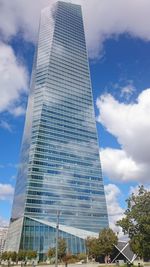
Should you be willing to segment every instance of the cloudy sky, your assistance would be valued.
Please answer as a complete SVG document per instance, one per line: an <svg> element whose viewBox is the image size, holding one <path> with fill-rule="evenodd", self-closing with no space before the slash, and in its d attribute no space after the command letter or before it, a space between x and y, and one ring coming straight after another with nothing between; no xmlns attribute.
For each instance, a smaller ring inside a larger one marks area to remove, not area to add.
<svg viewBox="0 0 150 267"><path fill-rule="evenodd" d="M150 46L150 0L72 0L72 2L81 3L83 10L88 51L90 60L90 65L98 133L99 137L100 155L102 164L104 181L110 222L110 226L117 230L114 226L114 222L121 217L126 206L125 200L131 192L136 191L138 184L144 184L148 189L149 185L150 161ZM12 199L19 160L19 154L22 137L32 63L36 42L40 11L43 7L53 4L54 0L1 0L0 7L0 152L0 224L8 223L11 210Z"/></svg>

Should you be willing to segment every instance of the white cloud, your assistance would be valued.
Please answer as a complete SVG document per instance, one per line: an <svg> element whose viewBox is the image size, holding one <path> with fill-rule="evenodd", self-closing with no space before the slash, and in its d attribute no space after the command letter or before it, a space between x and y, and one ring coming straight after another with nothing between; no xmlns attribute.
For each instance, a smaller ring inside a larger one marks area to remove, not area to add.
<svg viewBox="0 0 150 267"><path fill-rule="evenodd" d="M119 188L114 184L107 184L109 185L105 185L106 200L107 204L108 213L109 219L109 224L110 228L111 228L117 233L119 233L119 236L122 237L123 235L123 234L120 227L116 226L116 222L122 218L123 217L124 209L120 206L118 198L120 196L121 192Z"/></svg>
<svg viewBox="0 0 150 267"><path fill-rule="evenodd" d="M37 34L38 27L40 15L40 11L42 8L51 4L55 1L51 0L51 1L47 0L21 0L23 1L15 0L11 1L7 0L2 0L1 2L0 17L0 29L2 33L4 39L6 40L12 37L18 33L20 32L26 40L31 41L35 41Z"/></svg>
<svg viewBox="0 0 150 267"><path fill-rule="evenodd" d="M149 28L150 20L149 12L150 8L150 0L92 0L80 0L75 0L71 2L78 3L82 3L83 11L85 19L85 24L88 48L90 53L90 57L97 57L102 47L104 40L110 37L115 35L115 36L125 32L130 34L130 35L138 37L148 41L150 40L150 26ZM35 40L37 33L38 26L40 14L40 10L44 7L52 4L56 0L21 0L23 1L15 0L11 1L7 0L1 0L0 19L0 30L2 33L4 38L7 39L15 35L19 32L23 33L24 38L31 41Z"/></svg>
<svg viewBox="0 0 150 267"><path fill-rule="evenodd" d="M24 115L26 110L25 109L23 106L19 106L15 107L15 105L13 108L9 110L10 113L17 117L21 115Z"/></svg>
<svg viewBox="0 0 150 267"><path fill-rule="evenodd" d="M28 83L27 85L28 79L27 72L25 68L17 59L12 48L10 46L3 43L0 43L0 86L1 90L0 105L0 112L8 111L9 112L15 115L20 115L21 108L20 105L21 95L27 91L27 89Z"/></svg>
<svg viewBox="0 0 150 267"><path fill-rule="evenodd" d="M103 169L109 176L111 178L126 180L137 180L142 182L146 182L149 178L150 166L150 149L149 151L150 143L149 133L150 131L150 122L149 118L150 110L150 88L142 92L137 99L135 103L126 104L118 102L114 97L109 94L103 95L97 100L97 106L99 109L100 113L98 117L98 121L102 123L107 130L109 132L116 137L118 141L122 148L122 150L105 148L107 149L102 150L102 154L101 156L103 165Z"/></svg>
<svg viewBox="0 0 150 267"><path fill-rule="evenodd" d="M135 86L134 88L133 84L129 84L121 88L121 97L124 97L128 100L130 97L135 91Z"/></svg>
<svg viewBox="0 0 150 267"><path fill-rule="evenodd" d="M1 120L0 123L0 128L2 128L8 130L10 132L12 132L12 127L7 121Z"/></svg>
<svg viewBox="0 0 150 267"><path fill-rule="evenodd" d="M14 193L14 189L11 184L1 184L0 182L0 200L12 200L13 195Z"/></svg>
<svg viewBox="0 0 150 267"><path fill-rule="evenodd" d="M87 33L87 38L89 50L92 56L97 56L101 48L103 43L107 38L118 35L124 33L128 33L132 36L136 36L145 40L150 40L150 31L149 27L150 19L149 13L150 5L150 1L148 0L115 0L90 0L88 1L83 1L84 8L83 8L85 16L85 21Z"/></svg>
<svg viewBox="0 0 150 267"><path fill-rule="evenodd" d="M105 148L100 151L102 165L103 171L108 177L114 180L128 181L132 180L133 181L137 181L146 182L148 179L149 167L147 164L143 163L137 163L137 162L133 160L131 156L127 155L125 151L121 149Z"/></svg>

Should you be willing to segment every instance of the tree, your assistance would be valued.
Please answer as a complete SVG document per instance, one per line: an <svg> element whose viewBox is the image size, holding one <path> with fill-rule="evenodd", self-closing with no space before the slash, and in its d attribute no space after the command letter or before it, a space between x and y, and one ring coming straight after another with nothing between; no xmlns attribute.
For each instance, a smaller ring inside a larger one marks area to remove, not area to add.
<svg viewBox="0 0 150 267"><path fill-rule="evenodd" d="M105 258L105 262L108 262L108 260L113 251L114 247L114 245L116 245L118 241L118 239L116 235L113 231L113 230L109 228L105 228L107 229L103 229L99 234L99 237L97 238L88 237L86 241L87 252L89 257L97 258L101 256Z"/></svg>
<svg viewBox="0 0 150 267"><path fill-rule="evenodd" d="M30 250L26 252L26 255L29 260L34 259L37 257L37 251Z"/></svg>
<svg viewBox="0 0 150 267"><path fill-rule="evenodd" d="M49 248L48 252L47 253L48 258L53 258L55 255L55 248Z"/></svg>
<svg viewBox="0 0 150 267"><path fill-rule="evenodd" d="M61 260L66 256L66 251L67 247L66 242L64 239L60 238L58 240L58 259ZM55 248L49 248L48 253L47 251L47 256L50 258L55 257Z"/></svg>
<svg viewBox="0 0 150 267"><path fill-rule="evenodd" d="M150 258L150 191L148 191L142 186L140 186L138 191L137 194L133 193L131 195L127 200L127 208L125 212L125 217L118 221L117 225L122 227L124 234L128 234L128 235L130 239L130 245L134 253L143 258Z"/></svg>
<svg viewBox="0 0 150 267"><path fill-rule="evenodd" d="M80 262L81 260L86 261L87 257L88 256L84 253L81 253L77 255L77 258Z"/></svg>
<svg viewBox="0 0 150 267"><path fill-rule="evenodd" d="M109 261L110 256L112 253L114 249L114 245L116 245L118 241L118 237L117 236L113 230L109 228L106 228L102 230L99 235L98 241L99 251L100 255L105 257L105 263L108 263Z"/></svg>
<svg viewBox="0 0 150 267"><path fill-rule="evenodd" d="M10 260L11 258L11 261L16 262L17 260L17 253L14 251L6 251L2 253L1 258L3 260Z"/></svg>
<svg viewBox="0 0 150 267"><path fill-rule="evenodd" d="M27 252L23 250L19 250L18 255L18 260L20 261L25 260Z"/></svg>
<svg viewBox="0 0 150 267"><path fill-rule="evenodd" d="M6 251L2 253L1 258L1 259L5 261L6 260L8 260L8 252Z"/></svg>
<svg viewBox="0 0 150 267"><path fill-rule="evenodd" d="M16 251L12 251L10 257L11 255L11 259L14 263L15 262L17 261L17 255Z"/></svg>
<svg viewBox="0 0 150 267"><path fill-rule="evenodd" d="M76 255L72 255L71 253L67 253L63 258L63 262L67 264L70 263L76 263L78 260L78 256Z"/></svg>
<svg viewBox="0 0 150 267"><path fill-rule="evenodd" d="M58 259L61 260L62 260L62 259L66 254L67 245L65 240L61 238L59 238L58 243Z"/></svg>
<svg viewBox="0 0 150 267"><path fill-rule="evenodd" d="M99 256L99 250L98 243L98 239L93 237L87 237L86 242L86 246L87 254L89 258L95 258Z"/></svg>

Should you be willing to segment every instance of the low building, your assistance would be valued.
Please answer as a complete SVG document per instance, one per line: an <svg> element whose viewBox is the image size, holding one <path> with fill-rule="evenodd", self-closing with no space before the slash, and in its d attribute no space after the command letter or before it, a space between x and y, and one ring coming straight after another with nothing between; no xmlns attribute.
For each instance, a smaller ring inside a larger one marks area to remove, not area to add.
<svg viewBox="0 0 150 267"><path fill-rule="evenodd" d="M6 226L2 227L0 227L0 256L3 252L4 248L7 234L8 230L8 227Z"/></svg>

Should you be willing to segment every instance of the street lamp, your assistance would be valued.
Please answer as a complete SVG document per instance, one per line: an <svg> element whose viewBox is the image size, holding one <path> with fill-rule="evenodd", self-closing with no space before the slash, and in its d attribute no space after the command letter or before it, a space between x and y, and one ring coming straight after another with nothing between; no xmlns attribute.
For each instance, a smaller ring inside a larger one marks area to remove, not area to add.
<svg viewBox="0 0 150 267"><path fill-rule="evenodd" d="M58 244L59 230L59 221L60 211L57 211L57 217L56 232L56 243L55 258L55 267L58 267Z"/></svg>

